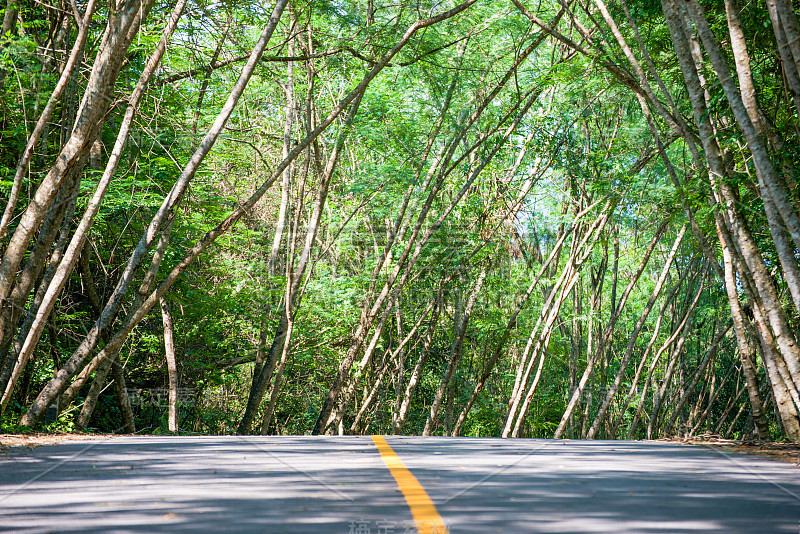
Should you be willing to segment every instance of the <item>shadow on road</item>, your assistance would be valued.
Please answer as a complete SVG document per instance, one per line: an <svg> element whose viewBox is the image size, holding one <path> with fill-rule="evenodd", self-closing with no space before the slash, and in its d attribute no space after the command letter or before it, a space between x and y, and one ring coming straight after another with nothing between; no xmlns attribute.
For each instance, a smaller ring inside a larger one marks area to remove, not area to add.
<svg viewBox="0 0 800 534"><path fill-rule="evenodd" d="M198 531L390 534L413 532L409 509L369 437L318 438L312 437L138 437L96 442L72 442L45 447L0 460L0 529L40 532L167 532ZM429 493L452 533L549 532L679 533L714 532L738 533L799 532L800 520L800 470L787 465L746 457L727 458L705 448L659 443L389 437L388 442Z"/></svg>
<svg viewBox="0 0 800 534"><path fill-rule="evenodd" d="M800 470L788 465L741 456L724 457L722 453L700 447L655 442L453 439L430 441L411 437L392 439L390 443L431 494L440 512L451 525L451 534L466 532L622 532L673 533L694 532L757 533L800 532Z"/></svg>

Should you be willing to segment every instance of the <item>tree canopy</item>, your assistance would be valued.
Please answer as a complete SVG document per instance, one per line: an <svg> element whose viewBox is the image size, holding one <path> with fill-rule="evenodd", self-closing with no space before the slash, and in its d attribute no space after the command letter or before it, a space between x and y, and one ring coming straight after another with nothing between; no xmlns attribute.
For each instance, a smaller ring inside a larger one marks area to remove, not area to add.
<svg viewBox="0 0 800 534"><path fill-rule="evenodd" d="M800 30L796 7L788 0L695 0L387 2L380 0L277 0L275 4L181 0L56 1L6 0L0 44L0 280L0 386L3 427L118 432L276 433L358 433L631 439L707 434L746 439L800 441L800 174Z"/></svg>

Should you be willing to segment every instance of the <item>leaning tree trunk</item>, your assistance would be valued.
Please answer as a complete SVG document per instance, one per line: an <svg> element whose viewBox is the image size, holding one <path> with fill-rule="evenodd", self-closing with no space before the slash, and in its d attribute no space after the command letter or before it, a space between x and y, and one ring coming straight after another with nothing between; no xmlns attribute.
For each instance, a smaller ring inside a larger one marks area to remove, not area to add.
<svg viewBox="0 0 800 534"><path fill-rule="evenodd" d="M664 434L669 437L679 416L683 407L692 393L693 393L702 377L707 365L713 360L719 347L721 341L730 329L732 325L728 325L717 335L714 341L708 349L702 360L697 367L694 378L686 388L678 401L673 408L673 414L664 429Z"/></svg>
<svg viewBox="0 0 800 534"><path fill-rule="evenodd" d="M435 329L438 323L443 304L443 289L441 285L434 300L434 306L419 357L406 386L400 408L393 421L393 434L400 434L405 423L410 407L411 400L418 384L430 353L430 348L432 344Z"/></svg>
<svg viewBox="0 0 800 534"><path fill-rule="evenodd" d="M362 310L362 314L351 344L340 364L336 377L324 400L312 433L317 434L324 433L330 423L330 415L346 382L357 355L363 347L374 321L378 316L396 285L402 287L407 281L411 266L415 264L423 248L436 230L440 228L446 218L464 197L485 167L491 162L501 147L515 130L527 111L533 104L539 93L529 97L526 102L518 101L505 115L496 128L482 134L477 141L458 160L463 160L488 141L490 135L500 129L505 122L516 112L516 116L503 133L501 139L469 174L464 183L443 211L442 215L424 231L423 227L445 178L455 169L455 165L448 166L457 148L472 125L482 116L483 112L512 78L518 67L539 45L535 42L519 54L512 66L473 112L452 143L449 143L447 154L443 160L436 182L431 189L419 214L406 246L397 260L396 265L385 282L381 291L372 303L367 302Z"/></svg>
<svg viewBox="0 0 800 534"><path fill-rule="evenodd" d="M86 360L98 342L100 333L116 315L133 277L133 273L159 234L159 229L183 196L190 181L220 134L237 104L265 49L279 20L288 0L278 0L269 23L265 27L249 59L216 120L185 167L170 193L165 199L130 258L118 285L100 317L76 351L52 381L42 390L34 403L23 417L23 424L30 426L38 423L47 405L66 388L70 380L85 364ZM190 256L197 254L225 230L219 227L205 236L206 244L190 252ZM139 321L135 317L142 309L132 310L129 319L122 329L133 328L132 320ZM292 160L305 146L297 146L292 154ZM262 187L256 193L259 199L269 186ZM103 353L108 357L112 351L104 349ZM281 170L289 163L284 160ZM128 331L121 334L123 338L127 336ZM156 303L149 302L150 309ZM188 265L178 269L182 272ZM241 212L236 219L242 216Z"/></svg>
<svg viewBox="0 0 800 534"><path fill-rule="evenodd" d="M27 335L18 358L21 366L25 365L36 347L57 300L77 262L86 241L89 231L121 158L122 152L126 143L134 115L149 80L158 66L166 48L167 43L177 24L187 0L180 0L173 11L168 24L156 49L151 56L132 94L113 149L105 170L66 251L58 264L58 267L37 310L34 321Z"/></svg>
<svg viewBox="0 0 800 534"><path fill-rule="evenodd" d="M705 287L705 278L707 271L707 266L695 277L699 279L698 286L692 301L684 312L681 319L671 334L654 356L648 371L648 373L642 388L637 409L628 429L626 439L631 439L638 425L640 419L645 407L645 399L648 391L653 380L653 374L660 360L661 355L668 350L672 345L673 355L681 351L686 339L688 323L699 301ZM616 431L612 429L612 435ZM621 421L622 416L618 417Z"/></svg>
<svg viewBox="0 0 800 534"><path fill-rule="evenodd" d="M734 331L737 341L742 368L742 372L746 383L753 420L759 439L767 442L770 438L769 427L764 412L759 390L753 353L753 347L748 337L744 314L740 305L733 264L732 254L726 241L720 232L720 241L722 248L725 277L726 292L732 316Z"/></svg>
<svg viewBox="0 0 800 534"><path fill-rule="evenodd" d="M425 426L423 430L423 436L429 436L437 426L438 418L438 413L445 393L449 387L455 375L456 369L460 360L464 338L473 308L482 290L487 273L487 267L485 264L470 295L460 318L450 352L450 356L445 374L435 394Z"/></svg>
<svg viewBox="0 0 800 534"><path fill-rule="evenodd" d="M42 223L60 188L70 173L79 171L91 146L94 142L113 98L113 90L126 56L125 52L152 4L152 0L146 3L136 0L126 0L117 11L112 11L100 50L94 62L92 72L81 105L81 112L74 126L70 137L58 156L53 166L42 180L27 207L23 212L0 261L0 303L5 303L12 289L17 270L24 256L31 239Z"/></svg>
<svg viewBox="0 0 800 534"><path fill-rule="evenodd" d="M510 337L513 330L516 326L519 315L524 309L534 290L538 285L542 277L546 275L551 264L558 264L563 242L575 229L583 217L594 209L601 202L599 200L575 215L573 225L561 233L548 257L522 297L518 299L515 310L509 318L492 355L476 383L472 394L460 413L453 428L452 436L458 436L472 407L485 386L502 354L504 348Z"/></svg>
<svg viewBox="0 0 800 534"><path fill-rule="evenodd" d="M679 232L665 262L661 275L657 281L650 298L635 325L622 359L619 364L619 369L593 422L587 433L587 439L594 439L610 405L620 386L626 369L632 355L635 343L656 301L660 294L677 251L686 230L685 224Z"/></svg>
<svg viewBox="0 0 800 534"><path fill-rule="evenodd" d="M751 153L772 237L776 245L779 258L796 309L800 312L800 268L789 241L783 236L787 229L796 248L800 250L800 218L790 200L791 196L778 176L768 154L763 136L754 125L750 117L758 115L758 109L747 109L745 102L731 75L729 67L714 35L708 25L703 9L696 0L687 0L686 5L701 38L712 65ZM746 50L743 42L733 38L734 48L734 55L742 70L749 70L745 64ZM743 72L740 78L744 78L746 83L748 73Z"/></svg>
<svg viewBox="0 0 800 534"><path fill-rule="evenodd" d="M777 45L778 53L783 69L783 73L788 85L788 89L795 107L798 117L800 117L800 42L800 32L797 28L797 20L789 3L788 7L785 0L767 0L767 5Z"/></svg>
<svg viewBox="0 0 800 534"><path fill-rule="evenodd" d="M361 100L360 94L353 103L344 123L343 131L340 135L320 177L316 202L308 224L304 245L297 263L288 282L284 306L277 331L259 374L254 376L246 408L237 430L241 434L248 434L278 362L283 359L284 350L290 342L290 323L300 304L300 290L311 256L313 248L321 223L322 215L326 204L330 183L344 147L344 143L357 113Z"/></svg>
<svg viewBox="0 0 800 534"><path fill-rule="evenodd" d="M662 305L660 312L657 316L650 340L642 354L640 360L630 384L628 392L618 411L619 413L608 433L608 439L616 439L617 432L623 421L625 415L632 400L636 393L636 389L650 354L659 336L662 323L666 312L669 308L672 301L676 296L683 280L682 278L674 285L673 289L667 297Z"/></svg>
<svg viewBox="0 0 800 534"><path fill-rule="evenodd" d="M634 287L643 273L652 253L669 224L669 220L665 220L658 228L647 250L644 255L639 267L629 282L622 295L617 309L610 319L598 343L597 349L590 359L578 385L569 402L554 435L554 439L559 439L562 435L580 398L596 364L609 344L616 324Z"/></svg>
<svg viewBox="0 0 800 534"><path fill-rule="evenodd" d="M76 65L83 54L90 24L96 4L96 0L89 0L85 9L85 13L80 25L79 30L67 61L61 72L59 79L29 138L17 165L9 197L0 224L0 243L4 240L18 200L22 183L37 144L46 130L48 122L71 78ZM18 5L17 0L9 0L5 14L2 35L6 35L17 16Z"/></svg>

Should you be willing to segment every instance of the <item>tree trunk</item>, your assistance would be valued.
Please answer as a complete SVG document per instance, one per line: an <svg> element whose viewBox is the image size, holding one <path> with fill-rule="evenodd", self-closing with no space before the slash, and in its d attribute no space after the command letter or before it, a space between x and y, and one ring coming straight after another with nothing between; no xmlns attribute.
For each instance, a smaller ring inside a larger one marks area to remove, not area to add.
<svg viewBox="0 0 800 534"><path fill-rule="evenodd" d="M31 426L37 424L50 400L66 389L69 381L84 365L87 358L96 345L101 330L105 328L116 314L132 280L133 273L157 236L163 222L181 199L189 182L218 137L244 90L279 20L287 0L278 0L272 15L241 74L216 120L184 169L131 256L114 293L105 308L101 317L67 363L41 392L34 403L23 417L24 424ZM248 203L253 203L262 196L271 183L258 189L245 205L236 210L236 214L207 234L201 244L195 246L181 264L173 270L159 289L165 293L174 280L205 247L241 217ZM133 310L116 337L120 346L133 326L144 316L142 305L149 311L161 295L151 295L138 309ZM293 158L306 146L297 146ZM104 349L101 353L106 357L113 351ZM285 161L279 166L281 172L289 162Z"/></svg>
<svg viewBox="0 0 800 534"><path fill-rule="evenodd" d="M393 434L400 434L407 417L413 395L420 378L430 352L430 348L433 340L433 334L439 318L443 304L442 293L442 288L440 287L435 298L435 302L430 321L423 343L422 351L406 386L405 391L399 412L393 422Z"/></svg>
<svg viewBox="0 0 800 534"><path fill-rule="evenodd" d="M115 359L107 359L97 370L94 376L91 387L87 393L81 410L75 421L75 425L81 429L86 429L89 425L92 416L100 396L105 388L107 378Z"/></svg>
<svg viewBox="0 0 800 534"><path fill-rule="evenodd" d="M281 356L275 376L269 403L265 410L260 429L260 433L265 436L268 432L269 426L273 417L278 395L279 393L285 367L288 357L290 349L294 321L291 316L287 325L287 332L284 338L284 345L281 352Z"/></svg>
<svg viewBox="0 0 800 534"><path fill-rule="evenodd" d="M777 45L778 53L783 69L783 73L788 85L787 89L791 96L798 117L800 117L800 72L796 58L789 43L790 39L787 35L785 20L779 12L776 0L767 0L767 5Z"/></svg>
<svg viewBox="0 0 800 534"><path fill-rule="evenodd" d="M293 267L292 276L288 277L284 308L282 312L280 323L266 360L259 375L255 377L246 408L237 432L244 435L249 432L254 420L256 411L262 400L273 374L275 367L283 356L282 351L290 342L290 323L301 302L300 291L319 228L333 174L338 164L345 140L360 105L362 93L353 103L344 123L343 129L321 175L314 210L309 221L303 248L297 265Z"/></svg>
<svg viewBox="0 0 800 534"><path fill-rule="evenodd" d="M10 34L14 31L16 24L19 8L19 0L8 0L7 2L2 25L2 33L0 33L0 37L4 37Z"/></svg>
<svg viewBox="0 0 800 534"><path fill-rule="evenodd" d="M168 430L173 433L178 431L178 417L177 408L178 386L178 373L175 352L173 334L173 323L168 303L162 295L160 300L164 337L165 354L168 372Z"/></svg>
<svg viewBox="0 0 800 534"><path fill-rule="evenodd" d="M796 309L800 312L800 266L795 258L794 251L785 235L784 227L789 233L796 249L800 249L800 218L790 200L791 196L780 179L768 155L763 137L750 119L750 115L757 116L758 109L747 109L740 92L731 75L729 67L714 35L708 26L703 9L696 0L687 0L686 6L701 38L709 58L740 128L743 133L752 156L758 178L759 186L771 232ZM745 79L745 88L749 79L749 63L743 40L733 39L733 49L740 72L740 80Z"/></svg>
<svg viewBox="0 0 800 534"><path fill-rule="evenodd" d="M89 0L86 7L84 16L68 59L61 73L58 81L28 140L22 155L17 165L11 191L0 224L0 243L5 239L18 199L22 183L37 144L46 130L48 122L71 78L75 67L83 53L91 20L96 6L96 0ZM9 30L16 20L18 7L18 0L8 0L7 9L4 16L3 35ZM0 298L0 303L5 299Z"/></svg>
<svg viewBox="0 0 800 534"><path fill-rule="evenodd" d="M117 359L113 361L111 370L114 382L115 391L122 415L123 423L123 428L127 433L134 434L136 431L135 422L128 395L122 362Z"/></svg>
<svg viewBox="0 0 800 534"><path fill-rule="evenodd" d="M291 186L292 170L291 166L283 171L281 190L281 198L273 241L267 264L269 277L274 277L276 273L277 261L286 222L289 204L289 195ZM294 82L294 62L287 62L287 81L284 87L284 91L286 99L286 105L283 141L283 158L288 157L291 147L295 111ZM294 55L294 39L290 39L288 45L287 52L290 57Z"/></svg>
<svg viewBox="0 0 800 534"><path fill-rule="evenodd" d="M726 291L732 316L734 331L736 336L740 359L742 364L742 372L745 379L753 419L759 439L763 441L769 441L770 436L768 424L766 420L760 396L756 373L756 368L753 356L753 347L747 335L746 320L742 312L737 289L731 253L727 242L720 232L720 242L722 246Z"/></svg>
<svg viewBox="0 0 800 534"><path fill-rule="evenodd" d="M59 193L60 202L52 206L50 212L51 218L45 222L23 270L20 274L11 295L9 307L0 316L0 325L5 338L0 346L0 356L4 356L5 360L0 373L0 391L4 391L0 411L4 411L11 397L17 381L25 369L31 355L22 352L23 342L29 334L44 298L44 290L55 275L55 268L62 256L72 223L79 184L78 176L74 175ZM24 322L10 351L13 332L35 281L40 275L44 267L47 254L60 230L59 238L50 257L50 263L42 278Z"/></svg>
<svg viewBox="0 0 800 534"><path fill-rule="evenodd" d="M610 405L620 386L626 369L632 355L635 343L663 287L678 248L686 231L686 224L680 229L664 265L660 276L656 283L651 296L635 325L622 359L619 364L619 369L593 422L587 433L587 439L594 439Z"/></svg>
<svg viewBox="0 0 800 534"><path fill-rule="evenodd" d="M665 220L658 228L637 270L623 292L618 307L609 320L601 337L598 341L597 349L590 359L578 385L569 402L554 435L554 439L560 439L573 412L576 407L595 365L599 360L610 341L616 324L631 292L644 271L652 253L669 224L669 220Z"/></svg>
<svg viewBox="0 0 800 534"><path fill-rule="evenodd" d="M355 360L356 356L361 350L374 321L383 308L386 300L395 288L401 288L406 282L413 266L425 245L463 198L483 170L492 160L517 127L538 96L538 91L525 101L518 101L505 115L496 128L482 134L479 138L457 161L462 161L485 143L491 134L497 132L515 112L516 116L503 133L501 139L475 167L469 171L468 177L437 220L423 231L423 227L445 178L455 169L455 165L450 165L451 159L467 132L469 127L474 124L500 91L510 80L521 62L533 52L540 42L535 42L519 54L512 66L473 112L454 140L447 145L447 153L441 162L437 159L431 167L431 172L440 167L439 174L424 203L407 243L394 268L384 284L382 290L370 306L369 300L362 309L362 314L350 347L341 362L337 374L320 410L320 414L312 432L314 434L324 433L330 421L330 415L337 401ZM373 285L367 293L372 295Z"/></svg>
<svg viewBox="0 0 800 534"><path fill-rule="evenodd" d="M96 190L70 242L69 246L58 264L57 269L38 308L34 321L28 332L18 358L24 364L35 349L51 314L56 301L76 264L86 241L89 230L116 169L126 142L135 111L143 95L147 83L160 62L166 48L167 43L178 22L186 0L180 0L173 11L168 24L156 49L150 58L131 96L129 106L120 128L116 142L103 175L98 183ZM79 167L72 172L79 172Z"/></svg>
<svg viewBox="0 0 800 534"><path fill-rule="evenodd" d="M723 389L730 377L736 369L736 366L731 366L714 392L710 395L707 406L690 432L690 435L695 435L700 426L705 422L709 415L714 403Z"/></svg>
<svg viewBox="0 0 800 534"><path fill-rule="evenodd" d="M687 324L696 306L705 287L705 278L707 267L699 274L698 288L692 301L683 314L682 318L677 326L668 338L654 356L644 383L642 389L637 409L633 419L628 429L626 439L632 439L633 434L637 426L644 408L644 402L651 383L653 378L653 374L662 354L674 344L673 355L681 351L686 338L687 330Z"/></svg>
<svg viewBox="0 0 800 534"><path fill-rule="evenodd" d="M451 348L447 368L440 384L435 394L425 426L423 430L423 436L429 436L434 431L438 424L439 410L445 393L450 386L455 375L456 369L460 361L463 347L463 343L472 310L482 290L487 273L488 266L484 265L466 304L457 326L454 339Z"/></svg>
<svg viewBox="0 0 800 534"><path fill-rule="evenodd" d="M42 223L59 190L71 171L79 172L102 124L113 96L113 89L131 40L152 5L152 0L146 3L135 0L126 0L119 10L110 14L108 25L85 92L78 117L69 139L57 158L54 165L40 183L29 204L23 212L6 248L0 264L0 303L5 303L12 289L16 273L31 239Z"/></svg>
<svg viewBox="0 0 800 534"><path fill-rule="evenodd" d="M514 385L509 403L509 408L502 435L506 438L512 430L514 422L517 418L517 411L522 399L522 392L526 391L532 367L544 346L549 340L551 329L566 295L563 291L564 287L574 285L580 265L587 259L610 217L612 204L608 201L605 208L586 230L580 241L574 236L570 257L559 278L550 290L539 317L529 337L519 363ZM551 255L552 259L560 249L560 243ZM537 337L536 335L541 324L545 324ZM553 305L559 292L558 305ZM538 276L531 288L539 281ZM540 273L545 273L547 269L543 268Z"/></svg>
<svg viewBox="0 0 800 534"><path fill-rule="evenodd" d="M695 375L691 383L685 389L681 397L675 405L673 409L673 414L670 419L664 430L665 436L670 436L675 423L680 415L682 409L688 399L689 395L693 393L700 380L707 365L713 360L720 343L732 326L732 323L722 330L708 349L703 359L698 366L695 372Z"/></svg>

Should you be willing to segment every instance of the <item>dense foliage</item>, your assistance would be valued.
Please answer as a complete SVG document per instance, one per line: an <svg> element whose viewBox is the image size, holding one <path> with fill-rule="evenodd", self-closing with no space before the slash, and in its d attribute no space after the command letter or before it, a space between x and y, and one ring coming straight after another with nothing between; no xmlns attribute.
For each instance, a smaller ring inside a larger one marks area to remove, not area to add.
<svg viewBox="0 0 800 534"><path fill-rule="evenodd" d="M7 0L0 47L0 194L6 207L0 230L0 378L4 424L120 432L278 433L395 433L543 437L636 438L707 433L740 438L800 440L800 350L797 339L800 304L800 197L797 189L800 46L796 11L789 0L703 1L437 2L281 0L274 7L234 0L218 3L123 0L106 4Z"/></svg>

